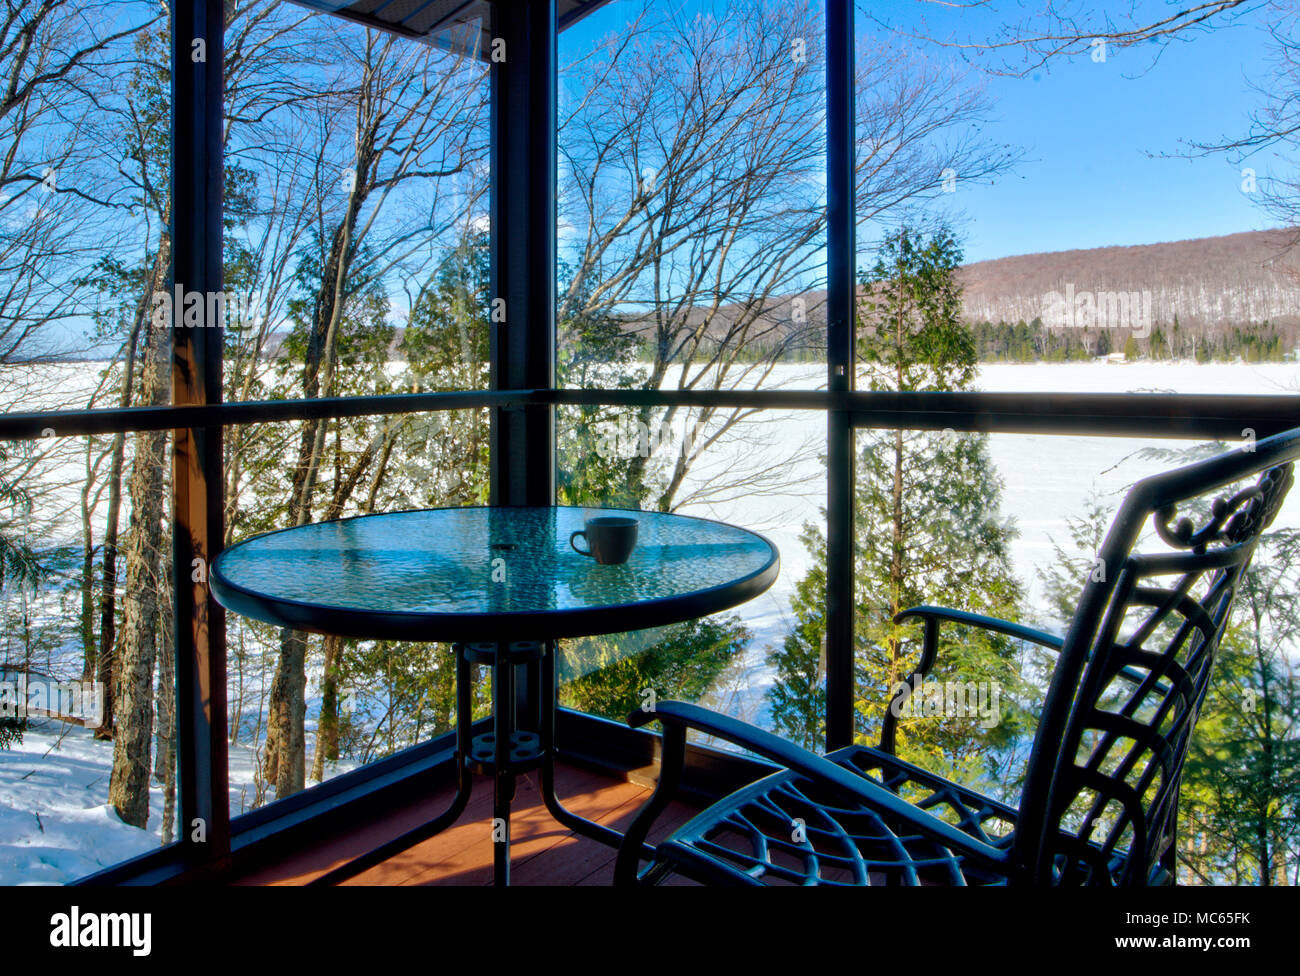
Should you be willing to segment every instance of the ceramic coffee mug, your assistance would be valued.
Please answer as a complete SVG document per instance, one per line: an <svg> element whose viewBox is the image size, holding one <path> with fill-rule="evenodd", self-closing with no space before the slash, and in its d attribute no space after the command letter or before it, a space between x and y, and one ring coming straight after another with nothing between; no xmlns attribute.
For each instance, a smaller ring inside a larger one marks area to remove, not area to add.
<svg viewBox="0 0 1300 976"><path fill-rule="evenodd" d="M638 521L633 518L620 516L602 516L585 519L584 529L573 533L570 538L571 547L580 554L594 558L599 564L620 564L627 561L637 542ZM576 540L580 536L584 538L589 548L585 550L577 547Z"/></svg>

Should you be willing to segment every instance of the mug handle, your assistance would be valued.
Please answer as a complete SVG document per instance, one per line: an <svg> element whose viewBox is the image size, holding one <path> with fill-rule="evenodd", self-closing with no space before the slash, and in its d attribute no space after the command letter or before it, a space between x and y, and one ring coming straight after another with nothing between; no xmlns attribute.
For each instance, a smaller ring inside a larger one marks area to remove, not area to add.
<svg viewBox="0 0 1300 976"><path fill-rule="evenodd" d="M585 550L578 548L574 540L581 535L586 541L586 535L585 530L580 530L572 533L569 541L572 548L577 552L582 555L590 557L592 554L589 549ZM590 545L589 540L587 545Z"/></svg>

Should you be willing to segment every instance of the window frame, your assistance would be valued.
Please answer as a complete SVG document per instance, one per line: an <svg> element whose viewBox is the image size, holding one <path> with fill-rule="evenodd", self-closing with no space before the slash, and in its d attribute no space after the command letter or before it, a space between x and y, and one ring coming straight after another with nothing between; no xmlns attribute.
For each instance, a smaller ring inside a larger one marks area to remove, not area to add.
<svg viewBox="0 0 1300 976"><path fill-rule="evenodd" d="M552 504L555 496L557 406L708 406L820 411L827 420L827 750L850 744L853 732L853 550L854 434L857 429L950 429L961 432L1236 439L1249 427L1261 438L1300 425L1300 396L1023 393L899 393L854 391L855 208L854 199L854 8L852 0L826 0L828 278L827 389L818 391L685 391L556 389L555 383L555 192L555 126L557 17L555 0L525 0L510 7L493 4L493 28L509 38L511 59L492 66L492 290L521 311L492 336L490 390L266 402L222 403L222 329L173 329L173 404L159 407L8 414L0 418L0 439L37 439L52 428L58 436L174 431L173 536L180 841L114 866L78 883L151 883L227 876L236 865L318 833L348 810L353 818L427 787L430 769L446 774L452 767L450 732L231 821L228 800L225 616L203 582L191 583L192 560L215 558L223 541L222 434L226 425L490 408L492 504ZM222 290L222 186L223 0L176 0L173 10L173 282L200 292ZM561 709L567 751L626 770L654 763L655 735ZM687 782L702 798L767 771L765 764L692 746ZM207 43L207 61L193 63L190 44L200 37ZM549 154L550 167L528 164L539 154Z"/></svg>

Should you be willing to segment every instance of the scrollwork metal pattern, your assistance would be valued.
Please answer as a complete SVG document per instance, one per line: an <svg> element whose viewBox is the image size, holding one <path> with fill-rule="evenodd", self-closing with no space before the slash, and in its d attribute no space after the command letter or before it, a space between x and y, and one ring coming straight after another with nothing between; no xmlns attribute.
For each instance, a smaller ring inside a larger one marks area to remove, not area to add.
<svg viewBox="0 0 1300 976"><path fill-rule="evenodd" d="M1178 516L1175 506L1164 506L1152 515L1157 536L1182 555L1172 560L1159 554L1132 554L1125 562L1093 644L1061 750L1062 763L1050 797L1053 829L1046 834L1052 883L1060 884L1171 883L1178 791L1192 732L1205 699L1219 643L1228 625L1234 595L1262 532L1273 522L1294 479L1290 462L1264 471L1255 482L1230 495L1213 498L1206 523L1197 528L1191 516Z"/></svg>

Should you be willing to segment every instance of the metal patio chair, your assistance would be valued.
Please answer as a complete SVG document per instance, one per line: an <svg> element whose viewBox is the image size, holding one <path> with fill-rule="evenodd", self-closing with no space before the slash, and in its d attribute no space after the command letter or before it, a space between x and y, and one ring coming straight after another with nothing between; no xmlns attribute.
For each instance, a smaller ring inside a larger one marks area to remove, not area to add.
<svg viewBox="0 0 1300 976"><path fill-rule="evenodd" d="M1064 638L992 618L929 606L913 607L898 615L925 623L918 675L928 675L938 652L940 623L955 622L1022 638L1058 652L1018 803L1012 807L894 757L894 708L883 725L881 749L855 745L820 757L755 727L690 704L666 700L629 718L633 727L659 720L664 730L659 784L629 829L616 861L616 884L658 883L674 872L707 884L1173 884L1177 801L1184 761L1238 584L1264 529L1273 521L1293 481L1293 462L1300 454L1300 429L1136 483L1124 499L1098 555L1105 573L1091 572ZM710 806L656 846L649 867L640 870L641 846L654 820L670 803L682 776L688 728L719 736L783 768ZM1162 545L1144 553L1135 549L1149 517Z"/></svg>

